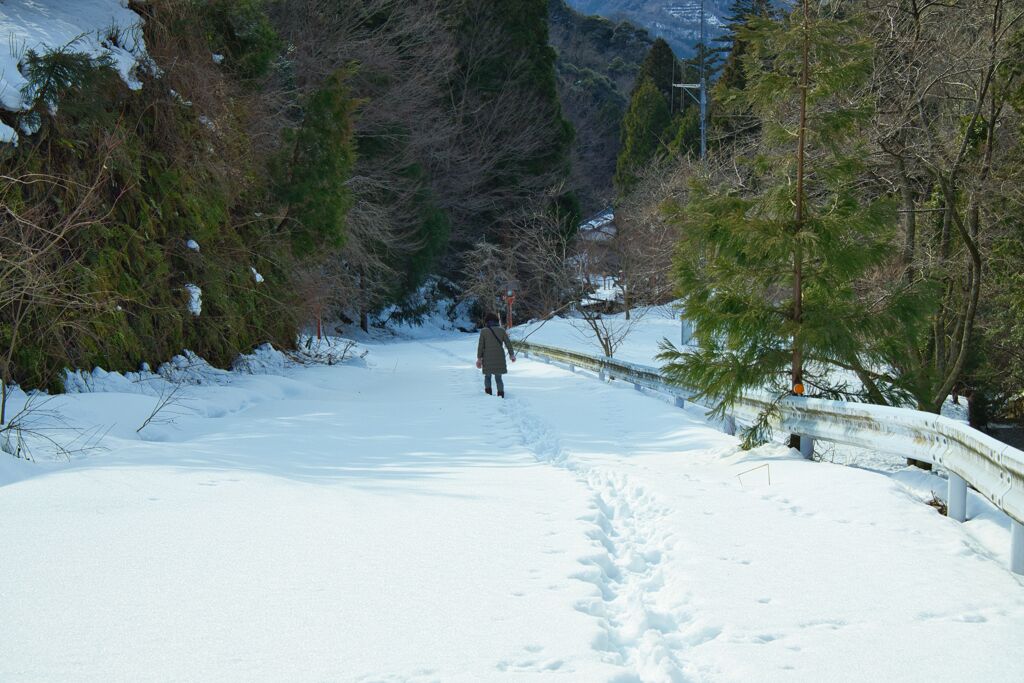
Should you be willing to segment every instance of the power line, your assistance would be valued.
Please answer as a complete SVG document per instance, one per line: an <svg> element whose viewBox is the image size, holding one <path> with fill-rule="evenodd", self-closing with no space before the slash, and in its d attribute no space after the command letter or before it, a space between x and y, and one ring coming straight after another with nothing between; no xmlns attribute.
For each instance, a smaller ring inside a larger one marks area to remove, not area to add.
<svg viewBox="0 0 1024 683"><path fill-rule="evenodd" d="M694 84L680 83L673 83L672 87L682 89L699 105L700 113L700 158L704 160L706 153L707 87L706 82L705 55L706 28L705 19L705 0L701 0L700 9L700 32L699 55L699 82ZM674 59L673 61L673 82L674 78ZM700 95L694 95L693 91L697 91Z"/></svg>

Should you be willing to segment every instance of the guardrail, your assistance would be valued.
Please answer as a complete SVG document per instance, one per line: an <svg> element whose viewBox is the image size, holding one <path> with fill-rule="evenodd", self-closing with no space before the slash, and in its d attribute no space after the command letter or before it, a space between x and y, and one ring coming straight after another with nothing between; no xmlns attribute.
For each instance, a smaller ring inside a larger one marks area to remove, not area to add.
<svg viewBox="0 0 1024 683"><path fill-rule="evenodd" d="M722 424L723 432L735 434L738 425L748 425L774 403L772 426L782 431L799 435L802 455L812 457L815 441L830 442L927 462L941 467L948 472L947 515L960 522L966 521L967 486L971 486L1011 518L1010 570L1024 575L1024 453L962 423L937 415L909 409L791 396L778 401L766 392L750 392L731 406ZM683 407L694 392L664 379L656 368L544 345L512 340L522 355L565 364L573 371L579 368L594 372L603 380L618 380L632 383L637 390L645 388L674 396L676 406Z"/></svg>

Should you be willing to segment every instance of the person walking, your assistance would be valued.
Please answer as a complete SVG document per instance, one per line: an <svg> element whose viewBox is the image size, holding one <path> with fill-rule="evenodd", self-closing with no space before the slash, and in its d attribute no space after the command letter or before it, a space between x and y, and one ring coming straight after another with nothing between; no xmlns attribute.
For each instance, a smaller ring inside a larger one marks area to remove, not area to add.
<svg viewBox="0 0 1024 683"><path fill-rule="evenodd" d="M496 380L497 396L504 398L504 386L502 376L507 370L503 349L503 344L507 349L509 358L512 362L516 361L514 349L506 331L500 324L498 316L489 312L485 317L485 327L481 329L478 343L476 367L482 370L484 377L484 389L486 394L492 395L492 374Z"/></svg>

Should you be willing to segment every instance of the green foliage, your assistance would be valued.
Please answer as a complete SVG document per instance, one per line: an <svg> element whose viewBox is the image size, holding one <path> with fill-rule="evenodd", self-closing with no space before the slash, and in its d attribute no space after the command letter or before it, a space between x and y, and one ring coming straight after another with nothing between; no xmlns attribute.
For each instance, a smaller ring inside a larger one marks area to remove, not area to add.
<svg viewBox="0 0 1024 683"><path fill-rule="evenodd" d="M548 24L548 0L506 0L499 3L477 2L473 11L457 12L459 20L456 33L460 76L455 86L470 104L462 115L469 119L480 115L483 126L496 118L490 108L498 101L506 112L513 100L528 103L530 114L523 117L523 123L512 121L499 123L487 143L497 160L487 178L481 182L481 191L509 198L507 205L479 211L471 220L478 225L502 227L502 221L521 210L523 202L537 198L539 193L568 178L570 169L570 150L574 137L573 127L563 114L557 91L555 64L557 55L549 43ZM528 150L522 149L524 143L518 139L522 124L533 128Z"/></svg>
<svg viewBox="0 0 1024 683"><path fill-rule="evenodd" d="M109 55L95 57L74 50L74 42L61 48L40 54L36 50L29 49L23 59L26 84L23 88L23 94L27 100L33 103L33 108L46 112L56 111L59 103L71 92L89 87L90 82L113 75L113 61Z"/></svg>
<svg viewBox="0 0 1024 683"><path fill-rule="evenodd" d="M687 317L694 322L701 351L685 354L667 344L660 356L668 376L727 406L746 390L766 387L780 395L789 393L794 348L803 351L803 382L809 395L891 401L907 396L907 388L883 369L893 361L892 330L921 323L919 293L894 283L881 302L860 297L857 284L881 268L891 252L896 226L895 202L860 196L856 180L864 171L858 135L870 111L866 104L847 96L868 75L872 47L858 40L849 21L815 14L806 33L799 12L780 20L753 19L739 32L749 47L744 64L746 88L727 92L732 107L760 122L761 138L757 155L737 160L742 183L734 182L735 171L717 175L707 169L698 174L684 203L668 206L666 215L681 230L675 270ZM803 198L796 195L797 147L794 135L800 90L802 41L809 42L808 149ZM802 307L797 310L793 297L796 266L802 271ZM798 222L794 206L803 201L804 219ZM844 380L852 374L860 381Z"/></svg>
<svg viewBox="0 0 1024 683"><path fill-rule="evenodd" d="M516 64L522 69L518 73L519 84L553 101L556 96L554 69L556 54L548 43L547 0L505 0L490 7L499 36L490 36L496 47L475 69L467 85L485 91L495 92L508 84L510 64ZM476 34L482 28L490 28L474 24L470 15L466 12L459 30L467 38Z"/></svg>
<svg viewBox="0 0 1024 683"><path fill-rule="evenodd" d="M584 214L589 215L606 207L614 193L613 178L621 141L621 126L641 63L650 51L651 40L646 32L625 22L614 22L601 17L584 15L568 7L563 0L549 0L551 42L558 52L557 67L559 95L565 115L572 123L577 133L572 148L573 183Z"/></svg>
<svg viewBox="0 0 1024 683"><path fill-rule="evenodd" d="M677 64L675 55L668 43L663 38L657 38L653 44L642 64L637 79L637 90L647 80L651 81L664 98L667 106L672 96L672 87L674 78L678 78L681 70Z"/></svg>
<svg viewBox="0 0 1024 683"><path fill-rule="evenodd" d="M436 269L448 246L451 229L451 224L448 214L437 206L436 200L426 185L426 171L418 164L406 170L407 180L420 186L409 206L414 211L415 231L412 237L413 247L399 250L390 249L384 244L377 245L384 261L396 274L386 298L378 303L382 306L400 304L409 300Z"/></svg>
<svg viewBox="0 0 1024 683"><path fill-rule="evenodd" d="M652 80L647 77L635 90L623 121L622 136L622 144L616 167L615 184L621 194L627 194L635 186L638 171L649 163L663 151L665 137L670 128L671 120L667 103Z"/></svg>
<svg viewBox="0 0 1024 683"><path fill-rule="evenodd" d="M746 77L743 63L748 51L748 41L745 36L751 20L769 19L776 15L770 0L733 0L726 18L726 34L719 39L724 45L724 49L727 53L718 84L724 89L744 89L746 82Z"/></svg>
<svg viewBox="0 0 1024 683"><path fill-rule="evenodd" d="M226 65L240 77L246 79L257 78L266 74L281 48L280 41L265 11L266 0L207 0L199 4L211 49L226 56Z"/></svg>
<svg viewBox="0 0 1024 683"><path fill-rule="evenodd" d="M989 277L985 294L982 301L979 350L981 356L966 382L970 387L987 387L995 404L992 412L999 412L1009 401L1021 402L1024 379L1024 223L1015 217L1009 220L1003 233L992 246ZM1024 418L1024 414L1017 414L1018 419ZM1014 212L1007 212L1007 216L1014 216Z"/></svg>
<svg viewBox="0 0 1024 683"><path fill-rule="evenodd" d="M422 215L417 236L419 245L409 256L404 267L394 299L396 301L416 291L435 270L447 247L451 226L447 214L431 202L424 201L422 208Z"/></svg>
<svg viewBox="0 0 1024 683"><path fill-rule="evenodd" d="M682 115L678 115L673 119L674 135L668 145L669 151L676 156L690 156L696 158L700 152L700 122L699 109L695 107L687 107Z"/></svg>
<svg viewBox="0 0 1024 683"><path fill-rule="evenodd" d="M350 74L347 70L339 70L328 77L305 105L302 123L298 128L287 133L284 148L275 166L276 194L288 208L288 217L293 223L290 232L295 253L300 256L309 255L322 247L337 248L344 244L345 218L352 199L346 184L351 175L355 160L352 118L357 102L350 96L346 82Z"/></svg>
<svg viewBox="0 0 1024 683"><path fill-rule="evenodd" d="M39 133L26 137L2 159L4 175L39 174L56 182L14 183L4 192L13 211L32 211L44 228L82 201L87 189L95 185L90 202L64 250L79 263L74 288L95 298L97 307L76 312L52 310L45 304L37 305L22 326L12 374L24 386L58 389L61 368L101 366L111 370L135 370L143 360L155 365L188 348L217 364L228 365L238 354L268 340L283 347L293 343L296 322L288 285L287 252L270 221L252 219L275 208L265 203L266 186L255 180L265 176L250 153L251 143L227 107L215 133L198 121L197 111L168 96L166 82L130 92L107 62L63 51L28 56L26 67L38 115ZM196 283L203 291L203 314L197 317L188 312L186 283ZM196 32L195 15L186 14L175 26ZM0 314L0 337L10 337L10 322ZM189 238L201 243L200 253L185 248ZM249 266L257 268L267 280L255 282ZM199 58L208 60L210 50L203 48ZM160 30L155 21L146 30Z"/></svg>

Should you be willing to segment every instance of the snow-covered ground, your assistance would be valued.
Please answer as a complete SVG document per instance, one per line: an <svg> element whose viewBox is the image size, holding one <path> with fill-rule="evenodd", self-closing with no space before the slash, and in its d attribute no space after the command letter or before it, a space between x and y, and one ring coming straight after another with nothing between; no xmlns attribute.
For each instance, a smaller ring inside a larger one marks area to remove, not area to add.
<svg viewBox="0 0 1024 683"><path fill-rule="evenodd" d="M203 384L186 384L172 418L136 431L162 392L139 392L107 375L88 387L107 391L59 396L46 406L72 425L104 425L103 450L77 455L67 462L0 461L0 680L638 681L1023 680L1024 662L1017 649L1024 635L1024 586L970 529L937 514L888 474L803 460L777 445L742 453L735 440L707 425L698 409L679 410L652 396L524 358L510 367L507 401L484 396L474 361L476 336L422 332L415 340L364 343L366 358L339 365L306 367L251 361L245 367L265 374L207 372ZM982 503L972 498L972 513L984 518Z"/></svg>
<svg viewBox="0 0 1024 683"><path fill-rule="evenodd" d="M683 329L678 310L672 304L663 306L639 308L634 311L630 321L626 321L623 314L606 315L605 319L610 330L623 336L623 342L615 354L615 358L629 362L655 366L659 364L655 359L662 339L667 339L678 347L682 342ZM545 321L535 321L515 328L512 335L514 339L527 338L530 342L575 350L596 355L602 355L601 346L583 320L566 317L556 317ZM599 292L618 291L616 286L601 282Z"/></svg>

